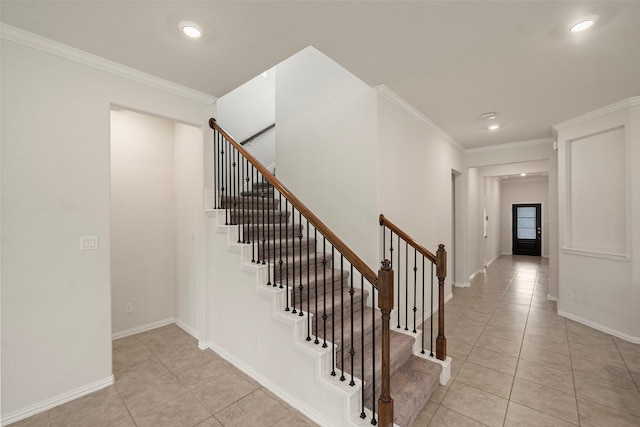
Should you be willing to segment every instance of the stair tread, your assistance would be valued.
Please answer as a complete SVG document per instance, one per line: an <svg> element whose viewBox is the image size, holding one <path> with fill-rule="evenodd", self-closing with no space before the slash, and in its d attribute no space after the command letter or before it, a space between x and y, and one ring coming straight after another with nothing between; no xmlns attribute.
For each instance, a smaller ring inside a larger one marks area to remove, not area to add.
<svg viewBox="0 0 640 427"><path fill-rule="evenodd" d="M408 359L400 368L395 371L391 378L391 395L394 401L394 422L401 427L407 426L411 426L424 406L428 401L433 393L437 388L439 384L439 377L442 370L442 366L434 362L412 355Z"/></svg>

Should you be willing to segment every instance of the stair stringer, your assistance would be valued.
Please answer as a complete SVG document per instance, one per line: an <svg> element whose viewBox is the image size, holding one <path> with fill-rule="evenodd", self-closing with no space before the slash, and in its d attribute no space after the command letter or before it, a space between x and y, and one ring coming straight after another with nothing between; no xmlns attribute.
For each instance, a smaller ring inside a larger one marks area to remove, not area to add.
<svg viewBox="0 0 640 427"><path fill-rule="evenodd" d="M338 376L331 376L331 354L336 350L330 343L326 349L314 344L306 340L307 312L301 316L284 311L285 306L286 290L267 286L267 266L251 262L252 246L237 242L238 225L225 225L224 209L209 213L211 218L207 260L212 263L212 281L217 283L216 288L208 284L208 301L213 301L207 309L213 318L208 327L207 340L202 347L211 349L312 420L322 426L357 426L362 427L371 425L371 411L365 410L367 417L361 420L361 381L355 377L356 386L349 386L347 381L341 382ZM255 316L262 328L268 324L269 347L262 346L262 336L252 335L252 329L257 327L245 318ZM235 298L243 303L241 313L233 312L232 303L216 303L218 296ZM234 319L234 337L219 332L224 319ZM238 315L247 312L251 315L238 319ZM217 274L224 270L224 274ZM279 351L273 350L282 347Z"/></svg>

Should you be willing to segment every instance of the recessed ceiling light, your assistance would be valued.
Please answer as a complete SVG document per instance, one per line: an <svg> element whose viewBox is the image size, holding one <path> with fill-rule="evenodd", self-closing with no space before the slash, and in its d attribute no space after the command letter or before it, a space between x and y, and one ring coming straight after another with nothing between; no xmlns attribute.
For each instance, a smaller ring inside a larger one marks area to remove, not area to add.
<svg viewBox="0 0 640 427"><path fill-rule="evenodd" d="M520 176L523 177L527 176L527 174L525 173L521 173Z"/></svg>
<svg viewBox="0 0 640 427"><path fill-rule="evenodd" d="M201 27L194 23L186 21L181 21L179 25L180 30L187 36L191 38L200 38L203 33Z"/></svg>
<svg viewBox="0 0 640 427"><path fill-rule="evenodd" d="M493 124L489 126L488 125L488 129L494 131L492 130L497 130L500 126L501 125L496 123L494 124Z"/></svg>
<svg viewBox="0 0 640 427"><path fill-rule="evenodd" d="M580 32L592 27L599 18L599 15L590 15L579 19L579 21L570 27L569 31L573 33L576 32Z"/></svg>

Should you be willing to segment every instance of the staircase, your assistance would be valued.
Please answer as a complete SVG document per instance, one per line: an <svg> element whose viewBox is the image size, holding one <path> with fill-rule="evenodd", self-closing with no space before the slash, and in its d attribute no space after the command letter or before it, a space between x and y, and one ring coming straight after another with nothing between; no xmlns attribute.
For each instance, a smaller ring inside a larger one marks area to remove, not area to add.
<svg viewBox="0 0 640 427"><path fill-rule="evenodd" d="M241 253L241 272L254 271L257 282L253 297L244 286L234 287L235 278L245 284L246 275L234 276L227 266L231 260L216 248L221 281L212 292L219 296L218 301L236 301L216 306L212 319L213 325L220 325L244 309L251 313L252 323L240 317L244 325L236 334L222 326L214 327L216 342L213 346L250 372L275 391L281 390L295 405L331 426L346 425L410 426L435 390L437 383L445 384L450 376L450 358L446 357L446 339L444 335L444 282L446 275L446 252L441 244L435 256L380 214L382 268L376 273L275 177L211 119L209 124L214 131L214 176L216 229L227 233L227 249ZM271 317L281 322L272 325L263 304L256 304L254 295L271 296ZM409 287L409 245L413 251L413 284ZM260 330L271 345L261 351L260 338L253 331ZM429 334L420 331L420 323L431 317ZM281 323L291 325L290 342ZM435 338L433 324L436 311L438 316L438 330ZM422 275L421 292L418 292L418 272ZM248 351L249 341L254 341L253 351ZM393 315L395 326L391 331L390 320ZM409 329L409 312L414 323ZM431 286L425 287L426 275ZM422 265L418 267L418 251ZM388 232L389 249L385 244ZM287 345L305 354L290 350Z"/></svg>
<svg viewBox="0 0 640 427"><path fill-rule="evenodd" d="M280 308L294 317L310 313L306 340L324 348L335 345L331 375L339 381L356 386L355 378L364 379L364 387L361 392L361 400L368 411L361 410L361 417L365 418L370 411L375 413L375 405L379 398L382 372L381 342L382 338L381 318L377 309L371 305L371 290L352 280L351 270L345 269L343 259L334 259L335 253L326 252L326 242L291 213L290 208L281 206L280 201L274 197L275 191L268 182L256 182L239 192L239 196L222 196L219 207L226 210L228 223L238 225L239 243L252 244L255 248L252 252L252 261L269 266L269 280L264 285L286 290L285 307ZM400 330L390 333L391 365L391 391L394 402L394 423L402 427L411 425L438 385L442 369L442 365L413 354L417 336Z"/></svg>

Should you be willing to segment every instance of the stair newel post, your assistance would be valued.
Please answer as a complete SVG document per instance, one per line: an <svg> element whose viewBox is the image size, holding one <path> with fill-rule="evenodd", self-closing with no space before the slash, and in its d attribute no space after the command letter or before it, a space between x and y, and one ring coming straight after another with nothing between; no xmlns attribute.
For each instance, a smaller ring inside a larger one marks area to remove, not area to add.
<svg viewBox="0 0 640 427"><path fill-rule="evenodd" d="M391 398L390 381L390 318L391 312L394 306L393 281L394 272L391 268L391 262L386 259L382 262L382 266L378 273L378 307L381 311L382 321L382 377L381 392L378 404L378 421L380 426L385 427L389 427L393 426L393 399Z"/></svg>
<svg viewBox="0 0 640 427"><path fill-rule="evenodd" d="M444 244L439 244L436 256L436 275L438 279L438 289L439 293L438 310L438 335L436 339L436 358L440 360L445 360L447 352L446 349L446 340L444 330L445 321L444 317L445 303L445 291L444 287L446 275L447 255Z"/></svg>

